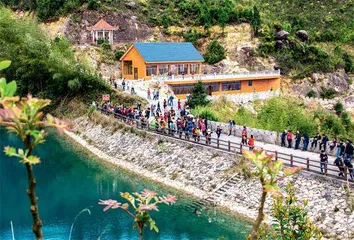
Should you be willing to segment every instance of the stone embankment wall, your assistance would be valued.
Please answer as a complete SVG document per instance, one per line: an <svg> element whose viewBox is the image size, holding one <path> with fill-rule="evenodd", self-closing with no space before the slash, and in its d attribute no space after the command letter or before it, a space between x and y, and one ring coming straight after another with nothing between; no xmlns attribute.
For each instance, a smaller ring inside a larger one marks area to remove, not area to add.
<svg viewBox="0 0 354 240"><path fill-rule="evenodd" d="M131 127L121 126L119 128L105 127L99 124L95 124L86 117L82 117L73 121L72 137L92 152L109 161L123 167L128 168L137 173L154 179L198 197L203 198L209 197L231 177L235 177L236 172L238 181L227 191L221 195L212 197L217 205L226 207L239 214L249 218L254 218L257 212L261 191L261 187L257 179L248 177L241 173L237 173L237 169L244 168L244 163L241 159L233 154L215 150L205 147L194 145L173 139L139 131ZM305 171L279 183L284 186L288 180L298 187L297 194L299 200L308 199L309 215L314 222L325 234L327 238L336 239L354 239L354 214L350 212L346 192L338 181L311 174ZM266 206L266 212L269 213L272 200L269 196ZM267 217L268 223L272 220Z"/></svg>

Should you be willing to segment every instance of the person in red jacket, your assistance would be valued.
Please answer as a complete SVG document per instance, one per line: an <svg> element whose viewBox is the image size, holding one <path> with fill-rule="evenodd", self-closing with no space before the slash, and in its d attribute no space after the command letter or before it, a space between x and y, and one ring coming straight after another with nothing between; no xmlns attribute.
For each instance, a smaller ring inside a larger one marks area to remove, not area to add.
<svg viewBox="0 0 354 240"><path fill-rule="evenodd" d="M293 135L291 130L289 130L287 134L288 148L291 148L292 147L292 143Z"/></svg>
<svg viewBox="0 0 354 240"><path fill-rule="evenodd" d="M178 110L181 110L181 102L179 98L178 101Z"/></svg>
<svg viewBox="0 0 354 240"><path fill-rule="evenodd" d="M255 137L254 139L253 135L251 135L251 136L248 140L249 150L252 151L254 150Z"/></svg>

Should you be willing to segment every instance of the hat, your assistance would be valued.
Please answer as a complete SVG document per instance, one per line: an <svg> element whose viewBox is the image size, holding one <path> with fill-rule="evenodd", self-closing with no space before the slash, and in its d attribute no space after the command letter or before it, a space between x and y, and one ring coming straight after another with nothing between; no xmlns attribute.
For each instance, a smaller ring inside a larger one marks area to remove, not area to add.
<svg viewBox="0 0 354 240"><path fill-rule="evenodd" d="M209 133L212 131L209 129L206 131Z"/></svg>

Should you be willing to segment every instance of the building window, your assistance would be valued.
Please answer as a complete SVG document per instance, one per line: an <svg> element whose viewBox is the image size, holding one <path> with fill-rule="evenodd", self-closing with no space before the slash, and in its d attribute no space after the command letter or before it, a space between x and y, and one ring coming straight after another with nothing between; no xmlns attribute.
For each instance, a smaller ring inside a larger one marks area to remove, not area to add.
<svg viewBox="0 0 354 240"><path fill-rule="evenodd" d="M241 83L240 81L236 81L234 82L223 82L222 85L222 91L228 91L237 90L241 90Z"/></svg>
<svg viewBox="0 0 354 240"><path fill-rule="evenodd" d="M160 76L162 74L167 74L168 72L168 65L159 65L159 72Z"/></svg>
<svg viewBox="0 0 354 240"><path fill-rule="evenodd" d="M124 61L124 74L128 75L132 75L133 71L132 69L133 69L132 61Z"/></svg>
<svg viewBox="0 0 354 240"><path fill-rule="evenodd" d="M170 70L171 74L176 75L177 73L177 65L172 64L171 66L170 64Z"/></svg>
<svg viewBox="0 0 354 240"><path fill-rule="evenodd" d="M252 86L253 82L252 80L248 80L248 86Z"/></svg>
<svg viewBox="0 0 354 240"><path fill-rule="evenodd" d="M184 84L182 85L173 85L173 90L174 94L178 95L179 94L186 94L191 93L191 90L194 86L194 84Z"/></svg>
<svg viewBox="0 0 354 240"><path fill-rule="evenodd" d="M157 74L157 65L150 65L146 66L146 76L158 75Z"/></svg>
<svg viewBox="0 0 354 240"><path fill-rule="evenodd" d="M186 64L179 64L178 67L178 75L187 74L188 70L188 65Z"/></svg>
<svg viewBox="0 0 354 240"><path fill-rule="evenodd" d="M197 74L199 73L199 64L190 64L190 71L191 75L192 73Z"/></svg>

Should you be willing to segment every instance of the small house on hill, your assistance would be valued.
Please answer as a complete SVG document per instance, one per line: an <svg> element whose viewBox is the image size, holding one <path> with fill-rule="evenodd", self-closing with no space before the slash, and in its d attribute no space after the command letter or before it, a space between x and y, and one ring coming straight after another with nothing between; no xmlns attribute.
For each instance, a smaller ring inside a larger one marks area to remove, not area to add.
<svg viewBox="0 0 354 240"><path fill-rule="evenodd" d="M93 26L89 27L87 27L87 30L91 32L92 40L93 43L98 43L96 42L100 39L107 41L111 44L113 43L113 32L119 29L117 28L112 26L105 21L102 16L101 16L99 21Z"/></svg>
<svg viewBox="0 0 354 240"><path fill-rule="evenodd" d="M155 76L172 76L196 74L200 74L201 70L201 65L204 60L203 58L196 48L190 43L183 42L181 43L172 43L165 42L161 43L134 43L125 53L120 59L122 63L122 78L133 80L136 79L142 79L149 80Z"/></svg>

